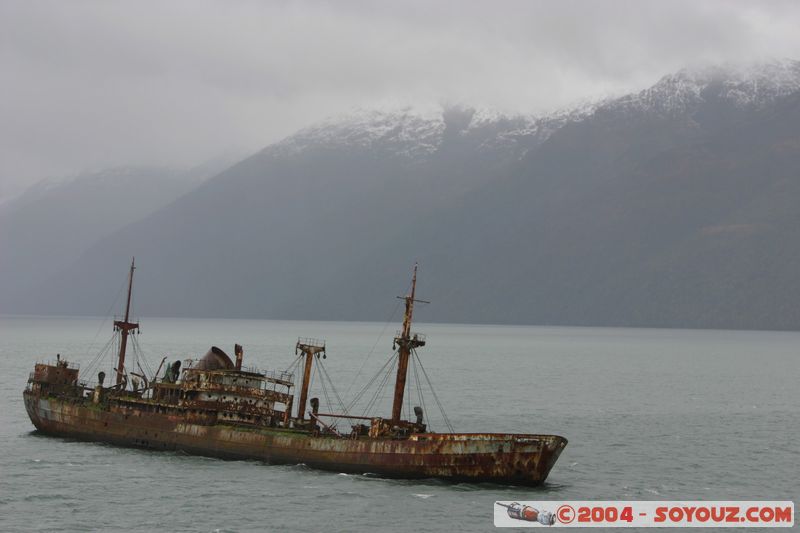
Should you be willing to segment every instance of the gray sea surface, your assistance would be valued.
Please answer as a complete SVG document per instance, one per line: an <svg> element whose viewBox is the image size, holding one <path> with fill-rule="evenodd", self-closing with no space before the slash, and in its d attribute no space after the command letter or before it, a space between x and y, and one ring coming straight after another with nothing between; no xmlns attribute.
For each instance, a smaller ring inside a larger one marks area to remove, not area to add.
<svg viewBox="0 0 800 533"><path fill-rule="evenodd" d="M556 433L570 441L544 487L536 489L484 484L451 484L439 481L407 481L316 471L303 466L274 466L255 461L225 461L169 452L152 452L43 436L35 431L25 412L21 393L35 362L54 359L56 352L86 368L111 336L110 321L92 318L0 317L0 531L163 531L234 532L256 531L351 532L384 531L493 531L493 505L496 500L800 500L800 337L799 333L420 324L416 329L428 334L428 344L418 354L456 431ZM139 343L152 368L163 358L199 357L213 344L231 353L235 342L245 345L245 362L266 369L286 369L293 361L297 337L325 338L329 353L324 365L347 403L389 358L396 324L237 320L147 319L143 320ZM434 400L429 396L426 413L434 429L445 429ZM376 403L376 412L388 414L389 386ZM110 369L109 356L100 361Z"/></svg>

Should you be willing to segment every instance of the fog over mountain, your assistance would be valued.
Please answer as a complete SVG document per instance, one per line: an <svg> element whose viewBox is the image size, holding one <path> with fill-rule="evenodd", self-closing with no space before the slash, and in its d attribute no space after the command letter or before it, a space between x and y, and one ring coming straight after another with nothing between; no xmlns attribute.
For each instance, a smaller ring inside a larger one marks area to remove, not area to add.
<svg viewBox="0 0 800 533"><path fill-rule="evenodd" d="M18 196L0 204L0 300L36 287L77 260L83 252L101 238L145 217L196 187L203 180L226 166L225 162L217 160L186 170L151 167L121 167L87 173L56 180L50 179L41 181Z"/></svg>
<svg viewBox="0 0 800 533"><path fill-rule="evenodd" d="M800 329L800 295L795 278L800 262L800 63L785 59L738 68L722 66L678 71L640 92L552 114L512 115L468 108L368 110L319 123L263 149L145 217L101 237L72 263L49 259L60 267L47 281L4 298L3 313L104 314L123 281L130 256L137 255L136 310L141 315L366 320L385 320L407 285L414 261L420 261L420 295L434 302L424 310L423 320L489 323ZM52 246L41 240L39 261L47 262ZM2 269L4 286L9 286L8 270Z"/></svg>
<svg viewBox="0 0 800 533"><path fill-rule="evenodd" d="M790 0L753 1L741 0L672 0L663 2L554 0L507 0L501 3L458 0L383 2L357 0L270 2L257 1L179 0L168 2L75 2L8 0L0 2L0 124L0 198L14 194L44 177L83 173L87 169L140 165L181 168L220 154L250 154L326 116L359 106L383 109L389 102L415 106L457 102L510 113L540 113L566 106L577 100L620 96L653 84L664 74L689 66L800 56L800 3Z"/></svg>

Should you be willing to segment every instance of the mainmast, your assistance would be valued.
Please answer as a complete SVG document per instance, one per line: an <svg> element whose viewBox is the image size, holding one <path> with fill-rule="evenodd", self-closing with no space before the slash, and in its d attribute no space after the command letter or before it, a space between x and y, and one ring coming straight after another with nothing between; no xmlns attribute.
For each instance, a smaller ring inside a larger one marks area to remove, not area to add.
<svg viewBox="0 0 800 533"><path fill-rule="evenodd" d="M300 420L304 419L309 387L310 385L312 364L314 356L319 357L320 352L325 358L325 342L321 340L300 338L296 345L296 353L300 352L305 359L304 363L303 382L302 380L297 416Z"/></svg>
<svg viewBox="0 0 800 533"><path fill-rule="evenodd" d="M422 300L415 300L415 294L417 271L417 263L414 268L410 295L402 297L397 297L405 300L405 311L403 324L403 328L399 336L395 338L395 343L399 348L398 358L399 357L392 412L392 423L397 424L400 420L406 384L409 358L412 350L425 345L425 341L417 335L411 335L411 328L413 316L414 303L430 303Z"/></svg>
<svg viewBox="0 0 800 533"><path fill-rule="evenodd" d="M114 329L121 332L121 336L119 356L116 371L116 385L120 385L125 377L124 367L128 336L130 331L138 330L139 324L130 322L130 310L132 291L133 278L135 267L135 258L132 258L129 275L128 292L124 320L120 321L114 320Z"/></svg>

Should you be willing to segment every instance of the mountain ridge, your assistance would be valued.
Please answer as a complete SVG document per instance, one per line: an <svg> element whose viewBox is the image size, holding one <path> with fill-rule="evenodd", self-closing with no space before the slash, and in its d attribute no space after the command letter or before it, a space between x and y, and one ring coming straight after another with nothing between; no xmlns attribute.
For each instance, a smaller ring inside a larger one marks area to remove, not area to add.
<svg viewBox="0 0 800 533"><path fill-rule="evenodd" d="M312 125L240 162L159 212L95 245L75 265L16 302L17 310L51 309L96 314L120 276L107 268L135 253L142 264L139 301L146 313L162 316L214 316L360 320L383 319L394 293L403 290L411 263L421 261L421 285L436 303L422 320L468 322L778 329L800 329L800 317L790 274L800 258L800 243L792 230L800 197L799 63L786 61L750 69L681 71L636 94L595 102L577 113L536 117L507 116L464 108L446 108L440 113L367 111L349 120ZM88 303L75 304L78 290ZM764 268L754 256L766 258Z"/></svg>

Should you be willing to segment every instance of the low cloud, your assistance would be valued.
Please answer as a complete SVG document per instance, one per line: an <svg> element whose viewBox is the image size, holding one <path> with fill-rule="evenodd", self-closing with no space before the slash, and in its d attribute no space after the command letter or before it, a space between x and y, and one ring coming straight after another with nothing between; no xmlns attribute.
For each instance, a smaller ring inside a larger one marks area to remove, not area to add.
<svg viewBox="0 0 800 533"><path fill-rule="evenodd" d="M397 102L416 104L455 102L510 111L536 112L565 106L576 100L636 90L681 67L707 63L754 61L775 57L800 57L800 4L796 2L671 1L667 2L614 1L388 2L110 2L6 1L0 7L0 195L45 177L122 164L189 165L224 154L247 154L314 121L350 108Z"/></svg>

